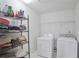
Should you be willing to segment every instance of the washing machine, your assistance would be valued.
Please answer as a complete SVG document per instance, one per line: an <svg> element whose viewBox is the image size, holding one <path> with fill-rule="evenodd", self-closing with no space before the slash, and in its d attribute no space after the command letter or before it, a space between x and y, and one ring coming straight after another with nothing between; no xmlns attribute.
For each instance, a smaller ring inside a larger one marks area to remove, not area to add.
<svg viewBox="0 0 79 59"><path fill-rule="evenodd" d="M57 44L57 58L77 58L77 51L78 53L77 49L78 45L77 40L74 39L76 38L70 37L60 37L59 39L58 37Z"/></svg>
<svg viewBox="0 0 79 59"><path fill-rule="evenodd" d="M45 36L47 35L40 37L37 38L37 54L42 57L49 58L53 57L54 53L54 37L52 36Z"/></svg>

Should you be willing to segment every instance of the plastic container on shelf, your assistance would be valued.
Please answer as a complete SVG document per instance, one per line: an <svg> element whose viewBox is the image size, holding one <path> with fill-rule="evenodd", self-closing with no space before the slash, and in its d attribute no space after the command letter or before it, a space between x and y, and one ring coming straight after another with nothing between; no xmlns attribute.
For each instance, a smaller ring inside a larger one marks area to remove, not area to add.
<svg viewBox="0 0 79 59"><path fill-rule="evenodd" d="M7 4L3 7L2 11L2 15L5 16L7 16L8 15L7 11L8 13L8 5Z"/></svg>
<svg viewBox="0 0 79 59"><path fill-rule="evenodd" d="M8 6L8 16L11 16L12 7L10 6Z"/></svg>
<svg viewBox="0 0 79 59"><path fill-rule="evenodd" d="M14 11L12 9L11 13L11 17L14 17Z"/></svg>

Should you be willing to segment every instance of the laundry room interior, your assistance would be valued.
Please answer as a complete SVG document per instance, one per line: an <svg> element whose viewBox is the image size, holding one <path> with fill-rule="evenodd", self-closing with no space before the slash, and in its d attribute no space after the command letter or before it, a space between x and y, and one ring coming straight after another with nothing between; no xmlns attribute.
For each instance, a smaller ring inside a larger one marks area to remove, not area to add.
<svg viewBox="0 0 79 59"><path fill-rule="evenodd" d="M0 58L79 58L79 0L0 0Z"/></svg>

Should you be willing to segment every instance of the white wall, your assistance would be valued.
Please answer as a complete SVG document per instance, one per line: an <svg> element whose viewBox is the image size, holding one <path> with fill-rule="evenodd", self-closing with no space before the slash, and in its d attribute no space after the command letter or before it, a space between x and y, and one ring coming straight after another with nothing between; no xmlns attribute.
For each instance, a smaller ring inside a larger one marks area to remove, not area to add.
<svg viewBox="0 0 79 59"><path fill-rule="evenodd" d="M39 37L40 29L40 15L36 12L30 8L22 2L18 0L7 0L10 2L6 2L13 7L13 9L15 12L19 10L20 9L24 10L25 14L25 16L26 18L28 13L29 17L29 34L30 44L30 48L31 52L35 51L36 49L36 39L38 35ZM27 37L27 34L24 35ZM14 37L18 35L16 33L16 35ZM27 48L27 47L26 46L26 48Z"/></svg>
<svg viewBox="0 0 79 59"><path fill-rule="evenodd" d="M61 34L65 34L69 32L70 30L72 34L75 34L75 26L74 15L73 10L64 10L62 11L55 12L47 13L43 14L41 17L41 32L42 34L47 33L51 33L55 35L56 38L57 36L58 38L59 34L63 33Z"/></svg>
<svg viewBox="0 0 79 59"><path fill-rule="evenodd" d="M76 26L76 30L78 42L79 40L79 0L78 0L75 10L75 14Z"/></svg>

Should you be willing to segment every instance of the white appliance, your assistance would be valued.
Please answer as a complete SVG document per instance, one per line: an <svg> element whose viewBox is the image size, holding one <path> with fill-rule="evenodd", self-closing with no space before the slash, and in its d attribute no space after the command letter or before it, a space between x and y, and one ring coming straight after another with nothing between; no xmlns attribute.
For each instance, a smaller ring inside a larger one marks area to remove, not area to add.
<svg viewBox="0 0 79 59"><path fill-rule="evenodd" d="M48 58L53 57L54 51L54 43L53 36L49 35L50 36L45 35L43 36L38 38L37 41L37 53L39 56Z"/></svg>
<svg viewBox="0 0 79 59"><path fill-rule="evenodd" d="M75 38L71 37L60 37L57 41L57 58L77 58L77 40L76 42Z"/></svg>

